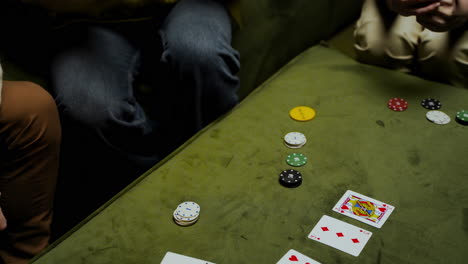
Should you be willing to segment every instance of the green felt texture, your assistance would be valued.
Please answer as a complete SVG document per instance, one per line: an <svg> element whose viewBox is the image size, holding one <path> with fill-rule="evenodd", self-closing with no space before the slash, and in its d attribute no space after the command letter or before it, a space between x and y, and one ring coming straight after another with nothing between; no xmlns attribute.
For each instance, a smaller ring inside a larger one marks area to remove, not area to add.
<svg viewBox="0 0 468 264"><path fill-rule="evenodd" d="M453 117L455 111L468 107L468 90L427 81L408 75L358 63L335 50L321 46L314 46L295 59L256 90L228 115L200 133L172 156L135 182L66 237L56 243L34 263L54 264L93 263L159 263L167 250L219 263L229 264L276 263L291 247L323 263L413 264L418 263L464 263L468 256L468 198L467 143L468 127L453 122L444 126L432 124L425 117L426 110L419 105L420 100L432 95L443 102L443 110ZM306 237L324 213L374 233L359 258L311 240ZM348 188L394 205L396 209L382 228L378 229L332 211L333 206ZM279 171L289 168L284 158L293 151L283 146L282 137L290 131L300 131L308 137L307 145L296 151L309 157L309 163L299 169L304 176L303 185L294 189L283 188L278 182ZM179 203L191 199L201 205L201 218L193 227L179 227L171 221L173 211ZM308 122L298 122L289 118L288 111L298 105L307 105L317 109L317 118ZM404 112L393 112L386 107L387 100L395 96L405 97L411 106Z"/></svg>

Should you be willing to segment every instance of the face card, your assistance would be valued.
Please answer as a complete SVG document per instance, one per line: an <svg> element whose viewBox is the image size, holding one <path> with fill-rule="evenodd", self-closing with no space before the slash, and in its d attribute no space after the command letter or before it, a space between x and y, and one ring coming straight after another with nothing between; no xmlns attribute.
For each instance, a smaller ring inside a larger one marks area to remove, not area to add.
<svg viewBox="0 0 468 264"><path fill-rule="evenodd" d="M357 257L360 253L372 235L372 232L360 228L341 221L337 219L324 215L313 229L307 237L311 239L335 248Z"/></svg>
<svg viewBox="0 0 468 264"><path fill-rule="evenodd" d="M276 263L279 264L320 264L320 263L304 255L293 249L291 249Z"/></svg>
<svg viewBox="0 0 468 264"><path fill-rule="evenodd" d="M374 199L355 192L350 190L348 190L341 198L338 202L333 208L333 212L334 211L365 223L378 228L381 228L395 208L394 206L390 205Z"/></svg>
<svg viewBox="0 0 468 264"><path fill-rule="evenodd" d="M162 261L161 260L161 264L216 264L211 262L210 262L190 257L170 252L167 252Z"/></svg>

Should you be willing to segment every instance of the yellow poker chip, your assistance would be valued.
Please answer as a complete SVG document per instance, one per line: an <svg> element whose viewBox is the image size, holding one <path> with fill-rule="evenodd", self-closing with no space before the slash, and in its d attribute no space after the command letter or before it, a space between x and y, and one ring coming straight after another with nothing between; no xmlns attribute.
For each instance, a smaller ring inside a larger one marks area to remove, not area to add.
<svg viewBox="0 0 468 264"><path fill-rule="evenodd" d="M310 107L306 106L297 106L290 110L289 114L291 118L297 121L308 121L313 119L316 115L316 114L315 110Z"/></svg>

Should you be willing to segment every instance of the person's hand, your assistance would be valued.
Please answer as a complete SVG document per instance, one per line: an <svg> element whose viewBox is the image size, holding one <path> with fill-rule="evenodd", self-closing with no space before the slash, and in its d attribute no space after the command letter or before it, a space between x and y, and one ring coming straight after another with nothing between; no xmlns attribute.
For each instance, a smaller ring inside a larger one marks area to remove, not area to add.
<svg viewBox="0 0 468 264"><path fill-rule="evenodd" d="M6 229L7 225L7 221L5 217L1 208L0 209L0 231L2 231ZM1 192L0 195L1 197Z"/></svg>
<svg viewBox="0 0 468 264"><path fill-rule="evenodd" d="M460 15L468 16L468 0L455 0L456 3L456 7L455 14Z"/></svg>
<svg viewBox="0 0 468 264"><path fill-rule="evenodd" d="M7 225L7 221L0 207L0 231L2 231L6 229Z"/></svg>
<svg viewBox="0 0 468 264"><path fill-rule="evenodd" d="M455 0L441 0L440 5L437 10L417 16L417 21L422 25L428 29L435 32L442 32L451 30L460 26L464 24L467 20L466 16L456 14L457 9Z"/></svg>
<svg viewBox="0 0 468 264"><path fill-rule="evenodd" d="M438 8L440 4L440 0L386 0L388 8L398 13L403 16L421 15L422 14L434 11Z"/></svg>

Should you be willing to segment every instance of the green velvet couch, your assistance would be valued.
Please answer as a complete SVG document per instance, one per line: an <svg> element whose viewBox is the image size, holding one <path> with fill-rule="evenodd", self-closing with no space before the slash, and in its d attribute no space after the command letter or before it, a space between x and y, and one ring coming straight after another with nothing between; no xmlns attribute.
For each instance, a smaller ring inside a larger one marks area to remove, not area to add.
<svg viewBox="0 0 468 264"><path fill-rule="evenodd" d="M242 2L243 28L236 32L234 43L241 53L242 71L241 103L230 112L207 127L140 177L53 244L32 262L41 264L84 263L160 263L165 253L170 251L224 264L276 263L290 248L295 249L322 263L409 263L465 263L468 256L468 173L466 167L468 152L468 127L454 122L441 126L430 123L425 117L426 110L418 104L426 97L436 97L443 102L443 110L453 118L455 111L468 107L468 90L430 81L382 68L361 64L353 60L350 31L359 13L360 1L334 0L294 1L258 0ZM308 239L307 235L323 214L328 215L373 232L372 237L360 255L355 257ZM333 212L332 207L346 190L353 190L394 205L396 209L382 228L378 229ZM283 145L283 136L290 131L300 131L308 137L308 143L297 151L309 157L309 163L297 169L303 174L303 184L297 188L285 188L278 183L278 174L289 167L284 158L293 151ZM181 201L194 200L202 206L200 220L192 227L179 227L172 220L173 210ZM317 112L316 118L308 122L296 122L288 116L289 109L299 105L312 106ZM385 105L391 97L402 97L409 101L409 109L403 112L393 112Z"/></svg>

